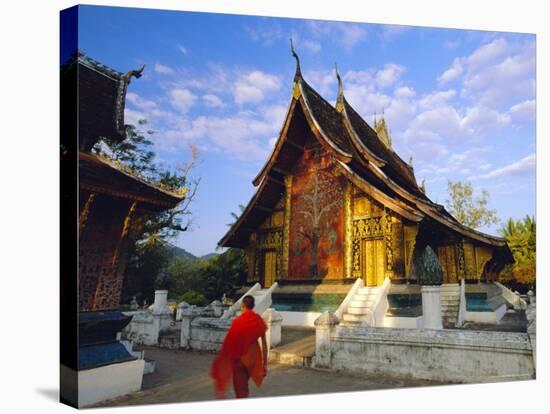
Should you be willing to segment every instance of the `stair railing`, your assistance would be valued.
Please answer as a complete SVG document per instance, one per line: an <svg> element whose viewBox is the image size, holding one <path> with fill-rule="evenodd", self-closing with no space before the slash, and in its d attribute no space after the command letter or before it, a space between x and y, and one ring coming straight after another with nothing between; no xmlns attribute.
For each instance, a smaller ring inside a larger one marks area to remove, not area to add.
<svg viewBox="0 0 550 414"><path fill-rule="evenodd" d="M383 284L380 287L377 293L377 295L373 303L372 309L374 316L374 326L383 326L384 322L385 315L388 307L387 294L391 286L391 282L389 277L385 277Z"/></svg>
<svg viewBox="0 0 550 414"><path fill-rule="evenodd" d="M364 287L363 279L357 278L354 284L334 314L340 320L342 320L343 315L346 311L350 303L355 295L359 289Z"/></svg>
<svg viewBox="0 0 550 414"><path fill-rule="evenodd" d="M223 319L227 319L233 316L240 310L241 306L242 300L245 296L250 295L255 292L262 289L260 283L256 283L243 295L232 305L224 313L220 318Z"/></svg>

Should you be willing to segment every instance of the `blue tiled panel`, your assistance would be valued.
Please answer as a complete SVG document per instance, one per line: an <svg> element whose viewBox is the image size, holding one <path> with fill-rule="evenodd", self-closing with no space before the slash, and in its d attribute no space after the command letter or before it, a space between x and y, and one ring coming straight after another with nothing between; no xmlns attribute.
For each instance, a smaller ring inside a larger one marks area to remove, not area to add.
<svg viewBox="0 0 550 414"><path fill-rule="evenodd" d="M85 370L95 368L106 365L134 360L138 359L129 353L122 343L116 342L87 346L79 348L78 365L78 370Z"/></svg>
<svg viewBox="0 0 550 414"><path fill-rule="evenodd" d="M346 294L274 294L272 297L272 307L277 310L282 311L309 312L326 312L324 311L334 312L345 298Z"/></svg>
<svg viewBox="0 0 550 414"><path fill-rule="evenodd" d="M403 294L399 293L389 294L387 297L388 301L388 314L392 316L401 317L417 317L422 315L422 301L421 294L417 293L407 293Z"/></svg>
<svg viewBox="0 0 550 414"><path fill-rule="evenodd" d="M465 293L466 299L466 310L474 312L492 312L493 310L487 299L487 294L483 292L474 292L470 293Z"/></svg>

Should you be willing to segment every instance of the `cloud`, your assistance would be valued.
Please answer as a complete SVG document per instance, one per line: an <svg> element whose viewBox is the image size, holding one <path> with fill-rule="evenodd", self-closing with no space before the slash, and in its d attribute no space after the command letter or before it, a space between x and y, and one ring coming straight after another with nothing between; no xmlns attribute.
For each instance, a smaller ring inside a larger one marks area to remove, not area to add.
<svg viewBox="0 0 550 414"><path fill-rule="evenodd" d="M188 54L188 50L183 45L179 44L178 43L177 48L182 54L186 55Z"/></svg>
<svg viewBox="0 0 550 414"><path fill-rule="evenodd" d="M170 67L159 63L155 63L154 67L154 71L157 73L162 74L173 74L174 72L174 70Z"/></svg>
<svg viewBox="0 0 550 414"><path fill-rule="evenodd" d="M150 120L152 118L168 118L172 115L169 112L162 110L156 102L144 98L137 94L129 91L126 96L126 102L134 108L127 109L126 113L132 121L126 120L126 123L132 124L136 124L139 119L146 119Z"/></svg>
<svg viewBox="0 0 550 414"><path fill-rule="evenodd" d="M441 74L438 78L438 82L442 85L457 79L461 76L464 71L463 62L460 58L455 58L451 67Z"/></svg>
<svg viewBox="0 0 550 414"><path fill-rule="evenodd" d="M449 103L456 95L456 91L451 89L444 91L435 91L431 93L425 95L420 99L419 104L419 108L422 110L427 110L441 107L449 104Z"/></svg>
<svg viewBox="0 0 550 414"><path fill-rule="evenodd" d="M187 113L189 109L193 106L197 98L192 92L187 89L181 88L172 89L169 93L170 97L170 102L174 108L176 108L181 113Z"/></svg>
<svg viewBox="0 0 550 414"><path fill-rule="evenodd" d="M232 88L235 102L240 105L247 103L258 103L264 100L266 94L270 92L277 91L280 87L281 83L279 77L258 70L254 70L239 76Z"/></svg>
<svg viewBox="0 0 550 414"><path fill-rule="evenodd" d="M469 55L455 58L450 68L444 71L438 78L439 86L454 82L462 85L460 96L473 102L477 105L482 105L496 109L501 112L519 101L534 98L535 90L535 41L510 42L503 38L497 38L480 46Z"/></svg>
<svg viewBox="0 0 550 414"><path fill-rule="evenodd" d="M376 81L379 87L383 88L391 86L395 84L401 77L405 71L405 67L401 65L390 63L384 65L384 68L380 70L376 73Z"/></svg>
<svg viewBox="0 0 550 414"><path fill-rule="evenodd" d="M345 50L350 51L358 44L366 38L368 32L365 25L353 23L335 22L308 20L306 23L306 28L311 36L318 39L325 38L335 42L342 46Z"/></svg>
<svg viewBox="0 0 550 414"><path fill-rule="evenodd" d="M143 111L151 111L157 109L158 105L154 101L143 98L137 94L129 91L126 95L126 101L135 107Z"/></svg>
<svg viewBox="0 0 550 414"><path fill-rule="evenodd" d="M264 20L263 24L256 27L246 27L245 29L249 36L251 40L256 41L261 43L265 46L271 46L276 42L282 39L284 34L283 30L280 25L272 23L271 24Z"/></svg>
<svg viewBox="0 0 550 414"><path fill-rule="evenodd" d="M220 108L224 106L223 102L217 95L211 94L206 94L202 96L202 99L204 103L207 107L216 108Z"/></svg>
<svg viewBox="0 0 550 414"><path fill-rule="evenodd" d="M534 99L530 100L527 100L517 104L513 105L509 110L510 115L516 120L525 121L534 121L536 114L536 103Z"/></svg>
<svg viewBox="0 0 550 414"><path fill-rule="evenodd" d="M516 176L534 174L536 171L536 157L535 152L527 156L504 167L496 169L484 175L476 176L470 178L473 179L478 179L482 180L487 179L497 178L505 176Z"/></svg>
<svg viewBox="0 0 550 414"><path fill-rule="evenodd" d="M384 41L391 41L391 40L407 31L411 28L410 26L400 25L393 25L389 24L387 25L383 25L382 28L381 32L381 36Z"/></svg>

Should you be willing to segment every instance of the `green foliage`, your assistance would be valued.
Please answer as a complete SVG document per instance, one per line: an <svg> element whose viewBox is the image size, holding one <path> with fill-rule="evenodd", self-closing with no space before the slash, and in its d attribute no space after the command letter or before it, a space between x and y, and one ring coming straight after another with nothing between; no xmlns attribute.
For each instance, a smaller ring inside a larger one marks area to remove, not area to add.
<svg viewBox="0 0 550 414"><path fill-rule="evenodd" d="M513 254L515 262L514 264L505 268L501 275L502 281L514 281L520 284L529 286L530 288L534 288L536 277L536 222L534 216L527 215L524 219L513 220L511 217L500 229L500 233L506 240Z"/></svg>
<svg viewBox="0 0 550 414"><path fill-rule="evenodd" d="M197 152L194 147L190 147L190 161L176 169L170 170L163 168L155 162L155 155L152 138L155 132L147 128L147 120L139 120L137 125L126 125L126 137L121 143L107 138L102 138L94 147L92 151L109 157L115 161L120 162L136 176L161 188L188 188L185 199L173 209L149 216L145 222L140 236L129 249L125 275L122 302L127 302L134 294L141 305L145 299L151 304L155 288L170 289L172 281L168 274L168 267L171 256L166 248L168 240L188 229L191 222L190 204L195 196L200 180L191 178L190 173L195 164L197 157Z"/></svg>
<svg viewBox="0 0 550 414"><path fill-rule="evenodd" d="M239 204L239 206L240 214L234 213L236 212L231 212L230 214L233 219L233 222L226 224L230 227L238 220L240 216L244 211L245 210L245 206L241 204Z"/></svg>
<svg viewBox="0 0 550 414"><path fill-rule="evenodd" d="M244 255L242 249L228 249L226 252L203 259L191 259L184 257L173 260L168 269L169 276L172 284L173 294L177 297L190 291L201 293L209 301L222 298L223 294L229 296L233 295L235 291L242 283L245 277L244 260Z"/></svg>
<svg viewBox="0 0 550 414"><path fill-rule="evenodd" d="M448 190L450 198L446 200L447 208L451 215L455 217L459 222L471 228L475 229L487 225L499 223L495 210L491 210L487 208L489 197L488 191L482 189L481 196L474 198L473 195L474 191L470 182L456 182L448 181Z"/></svg>
<svg viewBox="0 0 550 414"><path fill-rule="evenodd" d="M439 260L432 248L428 244L421 252L415 249L415 253L413 256L413 261L414 271L419 285L441 285L443 282L443 274Z"/></svg>
<svg viewBox="0 0 550 414"><path fill-rule="evenodd" d="M207 304L207 301L204 295L194 290L190 290L178 296L178 303L182 302L182 301L187 303L190 305L195 305L202 306Z"/></svg>

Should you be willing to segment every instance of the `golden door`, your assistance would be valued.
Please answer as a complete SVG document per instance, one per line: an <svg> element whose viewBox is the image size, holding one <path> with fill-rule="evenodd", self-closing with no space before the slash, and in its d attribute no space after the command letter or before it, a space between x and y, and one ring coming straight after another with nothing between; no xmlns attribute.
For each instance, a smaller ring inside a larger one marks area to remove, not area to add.
<svg viewBox="0 0 550 414"><path fill-rule="evenodd" d="M263 274L264 288L268 288L275 282L276 274L276 252L270 251L264 252L263 261Z"/></svg>
<svg viewBox="0 0 550 414"><path fill-rule="evenodd" d="M456 259L454 250L454 246L443 246L439 247L437 251L444 278L442 283L458 283L458 277L456 267Z"/></svg>
<svg viewBox="0 0 550 414"><path fill-rule="evenodd" d="M378 286L382 285L384 281L385 261L385 250L383 238L376 239L364 240L362 247L362 268L363 278L366 286Z"/></svg>

